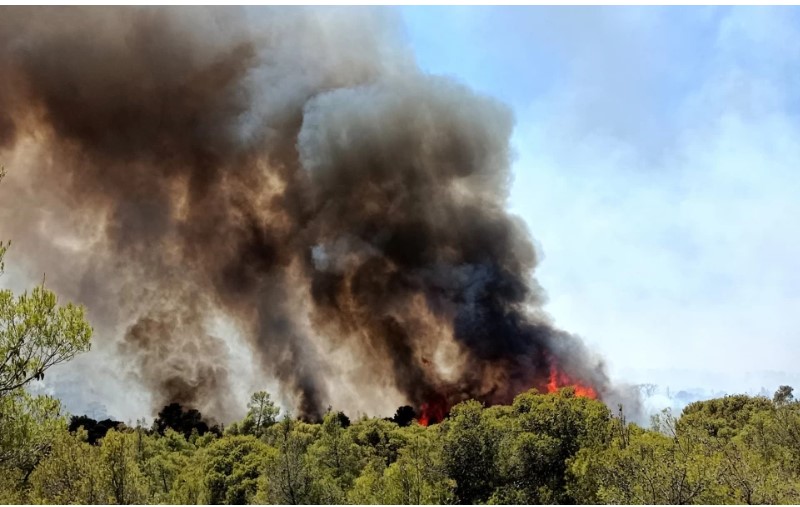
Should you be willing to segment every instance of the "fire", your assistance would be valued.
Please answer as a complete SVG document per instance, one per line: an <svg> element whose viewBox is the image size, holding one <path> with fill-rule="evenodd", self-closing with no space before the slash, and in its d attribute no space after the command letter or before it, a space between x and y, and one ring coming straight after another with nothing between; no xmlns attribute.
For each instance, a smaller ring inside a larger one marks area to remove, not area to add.
<svg viewBox="0 0 800 507"><path fill-rule="evenodd" d="M551 364L550 371L549 380L547 384L547 392L552 393L556 392L563 387L573 387L575 391L575 395L579 397L585 397L593 399L597 399L597 394L594 388L590 386L582 384L572 379L565 373L557 368L556 364Z"/></svg>
<svg viewBox="0 0 800 507"><path fill-rule="evenodd" d="M423 403L420 408L420 415L417 420L420 425L426 427L431 424L435 424L441 422L447 414L449 410L449 405L444 397L437 397L427 403Z"/></svg>
<svg viewBox="0 0 800 507"><path fill-rule="evenodd" d="M574 390L575 396L593 399L598 399L596 388L577 380L559 368L557 360L551 356L549 359L549 374L546 380L545 388L547 393L557 393L561 388L570 387ZM441 422L448 415L450 408L450 404L447 397L442 394L434 394L427 402L422 404L419 408L419 415L417 419L418 424L425 427Z"/></svg>

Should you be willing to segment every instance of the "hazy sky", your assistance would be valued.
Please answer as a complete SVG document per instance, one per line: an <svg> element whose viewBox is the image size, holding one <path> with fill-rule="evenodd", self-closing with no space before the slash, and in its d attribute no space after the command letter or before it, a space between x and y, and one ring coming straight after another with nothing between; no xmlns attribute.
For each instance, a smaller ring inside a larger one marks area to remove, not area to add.
<svg viewBox="0 0 800 507"><path fill-rule="evenodd" d="M665 376L647 370L680 370L697 382L716 372L731 378L729 389L750 370L794 370L800 351L800 243L796 223L800 214L800 128L798 113L800 94L800 11L793 8L402 8L409 40L423 69L451 76L511 104L518 120L514 141L518 155L511 205L527 222L544 258L536 275L549 295L548 309L562 328L578 333L608 357L613 373L641 380ZM756 375L745 380L750 388L776 380Z"/></svg>

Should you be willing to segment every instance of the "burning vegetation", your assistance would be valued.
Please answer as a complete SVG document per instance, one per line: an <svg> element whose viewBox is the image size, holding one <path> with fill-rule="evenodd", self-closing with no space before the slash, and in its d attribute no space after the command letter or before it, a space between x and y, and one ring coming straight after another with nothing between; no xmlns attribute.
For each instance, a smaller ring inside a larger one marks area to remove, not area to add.
<svg viewBox="0 0 800 507"><path fill-rule="evenodd" d="M489 405L509 402L533 386L543 393L574 385L576 395L599 399L613 394L603 367L575 336L555 328L543 310L544 294L532 276L538 260L525 224L505 210L510 181L512 114L506 106L448 79L422 73L401 42L395 21L383 11L297 10L266 9L253 19L245 10L145 8L27 9L3 9L0 27L0 154L14 163L18 209L2 227L48 268L52 285L87 305L98 325L97 339L129 376L152 395L154 410L174 401L225 421L232 411L238 365L231 350L244 347L262 378L276 378L296 414L318 421L327 405L373 414L377 405L407 403L416 408L422 425L441 421L452 405L471 398ZM68 250L87 260L78 266L46 258ZM215 318L231 321L238 333L213 332Z"/></svg>

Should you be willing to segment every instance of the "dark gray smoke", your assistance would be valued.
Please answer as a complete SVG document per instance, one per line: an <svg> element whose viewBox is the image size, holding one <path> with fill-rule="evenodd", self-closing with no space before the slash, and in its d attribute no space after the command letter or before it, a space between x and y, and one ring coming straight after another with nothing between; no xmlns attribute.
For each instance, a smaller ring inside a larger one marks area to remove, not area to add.
<svg viewBox="0 0 800 507"><path fill-rule="evenodd" d="M26 252L51 270L74 271L71 290L103 320L127 323L124 334L113 342L118 358L153 395L156 408L175 401L227 419L236 364L231 364L229 339L209 331L216 315L234 320L262 370L277 378L299 413L313 418L344 390L350 399L373 399L391 391L418 407L437 399L449 404L470 396L490 403L505 402L530 386L546 390L554 372L606 394L610 390L602 367L573 336L555 329L541 310L543 296L532 277L537 259L524 224L505 210L510 178L512 115L505 106L449 80L423 74L405 51L391 12L371 10L274 10L135 8L1 8L0 17L0 142L9 170L22 172L40 205L2 223L24 238L39 230L38 250ZM49 223L92 239L80 266L70 258L52 259L44 230Z"/></svg>

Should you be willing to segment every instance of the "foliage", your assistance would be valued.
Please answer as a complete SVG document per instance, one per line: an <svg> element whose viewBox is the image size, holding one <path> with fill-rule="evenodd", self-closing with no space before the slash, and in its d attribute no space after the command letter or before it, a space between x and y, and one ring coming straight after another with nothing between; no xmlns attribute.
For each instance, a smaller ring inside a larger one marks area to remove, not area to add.
<svg viewBox="0 0 800 507"><path fill-rule="evenodd" d="M167 429L162 437L157 434L149 434L141 426L136 428L136 437L137 457L148 484L148 488L151 493L150 503L168 503L176 490L177 480L181 473L185 471L196 451L196 446L186 440L183 435L171 429Z"/></svg>
<svg viewBox="0 0 800 507"><path fill-rule="evenodd" d="M117 504L129 504L146 503L149 493L146 479L140 467L137 452L137 436L131 432L119 432L115 430L110 430L102 441L100 457L102 465L106 471L105 476L112 500Z"/></svg>
<svg viewBox="0 0 800 507"><path fill-rule="evenodd" d="M388 467L385 472L385 492L382 503L399 504L442 504L451 503L455 496L456 481L447 476L447 470L443 459L444 453L442 442L438 437L436 429L426 430L419 426L413 426L408 429L408 444L400 450L398 460Z"/></svg>
<svg viewBox="0 0 800 507"><path fill-rule="evenodd" d="M601 402L577 397L570 388L553 394L523 393L511 405L486 408L473 400L454 405L447 420L427 428L414 423L402 427L389 419L363 418L351 424L341 412L329 411L318 425L285 416L256 434L197 435L196 426L187 438L185 427L150 430L139 423L135 427L115 426L92 446L84 424L93 420L75 416L71 433L55 399L24 394L0 397L3 417L0 501L20 503L137 503L232 504L255 503L303 504L596 503L650 504L796 503L800 496L800 403L788 398L728 397L692 405L678 418L667 411L654 418L650 429L627 423L621 413L616 418Z"/></svg>
<svg viewBox="0 0 800 507"><path fill-rule="evenodd" d="M53 443L54 435L65 429L65 421L61 414L60 401L47 396L33 396L23 390L18 390L0 397L0 473L5 473L10 469L14 475L19 475L24 482L49 451Z"/></svg>
<svg viewBox="0 0 800 507"><path fill-rule="evenodd" d="M568 464L581 448L593 449L602 448L607 437L606 431L610 418L610 411L601 402L583 397L576 397L573 389L567 388L549 396L542 396L533 391L517 396L513 402L511 415L508 419L512 430L506 433L500 444L499 466L501 475L505 478L504 496L499 497L506 503L511 500L521 503L571 503L575 500L569 495L566 486Z"/></svg>
<svg viewBox="0 0 800 507"><path fill-rule="evenodd" d="M200 503L213 504L240 504L251 503L256 492L259 478L263 470L265 461L270 455L270 450L267 445L252 436L240 436L216 439L206 447L198 451L193 458L193 465L189 469L191 474L196 475L190 479L185 473L181 480L194 480L197 489L195 500Z"/></svg>
<svg viewBox="0 0 800 507"><path fill-rule="evenodd" d="M271 428L270 442L278 451L278 457L267 471L267 477L262 486L262 496L266 496L271 503L296 505L314 503L313 472L306 451L309 446L314 439L313 434L306 428L304 423L293 420L287 414L282 421Z"/></svg>
<svg viewBox="0 0 800 507"><path fill-rule="evenodd" d="M484 502L491 496L496 479L495 458L497 451L497 438L482 418L482 405L475 401L467 401L452 407L450 418L442 423L444 462L448 475L456 484L456 497L460 503L476 504Z"/></svg>
<svg viewBox="0 0 800 507"><path fill-rule="evenodd" d="M752 420L755 415L762 412L774 410L775 405L769 399L762 397L752 397L744 395L734 395L716 399L691 403L685 408L678 424L687 430L690 425L698 430L707 432L709 436L728 439L733 437Z"/></svg>
<svg viewBox="0 0 800 507"><path fill-rule="evenodd" d="M793 389L791 386L783 385L778 388L778 389L774 395L773 402L777 405L784 405L793 401L794 400Z"/></svg>
<svg viewBox="0 0 800 507"><path fill-rule="evenodd" d="M85 430L79 430L76 436L62 430L55 434L51 452L37 467L31 476L32 500L37 503L68 504L97 504L108 503L111 499L111 492L108 487L109 483L105 478L99 448L91 445L87 442L87 434Z"/></svg>
<svg viewBox="0 0 800 507"><path fill-rule="evenodd" d="M397 459L399 450L405 443L404 435L399 431L397 425L384 419L364 419L353 424L349 429L354 441L359 447L363 455L367 460L378 459L382 461L385 466L390 466Z"/></svg>
<svg viewBox="0 0 800 507"><path fill-rule="evenodd" d="M52 366L88 349L91 330L80 307L58 305L54 294L39 286L29 294L15 297L8 291L0 291L0 503L115 504L243 504L250 503L313 504L586 503L656 504L789 503L800 502L800 405L789 386L781 386L772 399L739 395L689 404L679 418L667 411L653 418L651 429L627 423L621 410L616 418L602 402L577 396L569 387L548 395L531 391L518 395L510 406L485 407L473 400L457 404L444 421L426 428L414 422L415 411L402 406L391 419L365 418L352 423L344 413L329 410L319 425L300 421L287 414L278 422L279 409L265 390L252 395L245 418L223 433L203 420L201 413L174 403L163 408L149 430L142 421L132 428L111 419L99 422L85 416L72 417L68 426L57 399L29 394L25 387ZM0 270L7 245L0 243Z"/></svg>
<svg viewBox="0 0 800 507"><path fill-rule="evenodd" d="M361 469L361 454L358 446L353 440L345 425L350 420L345 420L340 412L328 412L324 417L319 438L309 446L308 453L311 466L318 472L317 478L321 487L315 492L322 503L345 503L347 493Z"/></svg>
<svg viewBox="0 0 800 507"><path fill-rule="evenodd" d="M43 284L17 297L9 290L0 290L0 502L12 503L25 501L31 492L31 475L41 468L46 470L50 465L43 464L54 452L63 450L66 423L62 415L59 401L47 396L33 396L26 389L33 380L42 380L47 369L72 358L78 353L89 349L92 330L85 318L84 308L70 304L60 306L54 293L46 289ZM4 268L4 258L10 243L0 241L0 275ZM79 487L76 491L68 491L53 494L56 499L82 494ZM33 494L50 495L48 487ZM5 170L0 166L0 181L5 176Z"/></svg>
<svg viewBox="0 0 800 507"><path fill-rule="evenodd" d="M261 437L269 427L276 423L276 419L280 411L271 400L270 394L265 391L260 391L253 394L247 406L248 412L245 418L238 427L241 433L247 435L253 435L257 437Z"/></svg>
<svg viewBox="0 0 800 507"><path fill-rule="evenodd" d="M83 308L69 304L59 307L55 294L41 286L33 289L30 294L26 293L16 297L8 290L0 290L0 396L4 396L23 387L30 382L44 377L44 373L48 368L70 359L80 352L88 351L92 330L86 321Z"/></svg>

